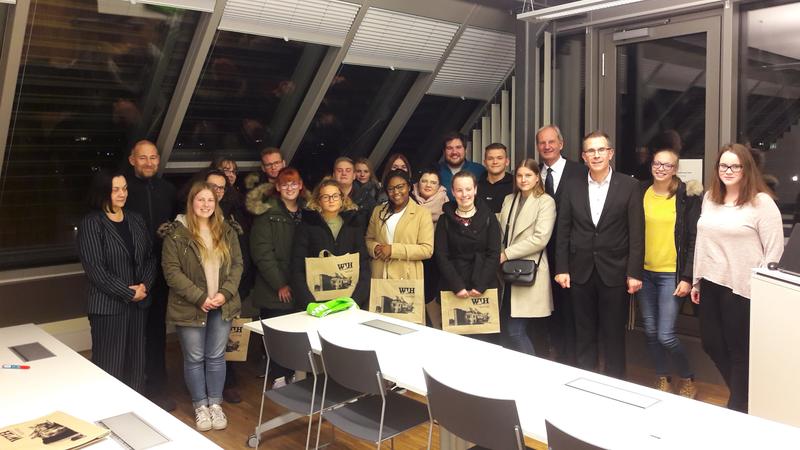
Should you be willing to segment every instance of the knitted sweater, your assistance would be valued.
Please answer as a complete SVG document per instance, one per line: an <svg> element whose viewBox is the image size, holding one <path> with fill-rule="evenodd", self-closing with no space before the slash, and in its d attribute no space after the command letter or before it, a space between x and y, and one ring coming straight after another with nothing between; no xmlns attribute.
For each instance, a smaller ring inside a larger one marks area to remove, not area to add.
<svg viewBox="0 0 800 450"><path fill-rule="evenodd" d="M772 198L764 193L758 193L754 200L741 206L727 206L712 202L707 193L703 199L702 210L697 226L697 232L694 262L693 284L697 286L701 278L729 288L737 295L750 299L750 269L766 266L769 262L778 261L783 253L784 241L781 213Z"/></svg>

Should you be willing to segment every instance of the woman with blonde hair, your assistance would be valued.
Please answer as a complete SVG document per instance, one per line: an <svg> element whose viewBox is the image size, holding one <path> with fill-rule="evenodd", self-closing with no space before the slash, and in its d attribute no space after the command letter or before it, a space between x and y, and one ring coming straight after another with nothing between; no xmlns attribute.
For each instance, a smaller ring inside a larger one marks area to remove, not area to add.
<svg viewBox="0 0 800 450"><path fill-rule="evenodd" d="M715 164L718 174L711 183L711 187L704 197L697 230L691 300L699 306L700 330L702 346L714 362L730 390L727 408L748 413L750 314L750 276L752 268L766 267L769 262L778 261L783 254L784 240L781 214L749 150L741 144L729 144L720 149Z"/></svg>
<svg viewBox="0 0 800 450"><path fill-rule="evenodd" d="M528 285L505 282L500 312L503 347L533 355L534 348L527 331L532 318L549 317L553 310L553 304L546 248L552 233L556 217L555 201L545 193L538 163L533 159L528 158L520 162L515 171L515 179L514 192L506 196L502 205L499 221L503 237L499 261L501 265L510 260L523 260L532 261L536 268L534 284Z"/></svg>
<svg viewBox="0 0 800 450"><path fill-rule="evenodd" d="M162 265L165 278L169 287L167 322L175 325L183 352L185 380L195 409L196 428L201 431L226 429L227 419L221 407L226 372L224 355L232 320L241 312L241 302L238 289L243 268L242 256L236 231L225 222L213 191L215 186L202 181L193 184L188 195L185 215L178 215L174 221L162 226L159 231L164 239Z"/></svg>
<svg viewBox="0 0 800 450"><path fill-rule="evenodd" d="M364 237L365 231L356 206L343 192L338 182L331 178L325 178L317 185L308 203L307 209L303 211L301 222L295 230L292 254L290 287L296 306L303 311L309 303L315 301L313 296L307 285L305 265L305 257L318 257L323 249L336 256L352 253L359 253L359 278L351 297L364 309L368 305L370 278L369 255L367 251Z"/></svg>

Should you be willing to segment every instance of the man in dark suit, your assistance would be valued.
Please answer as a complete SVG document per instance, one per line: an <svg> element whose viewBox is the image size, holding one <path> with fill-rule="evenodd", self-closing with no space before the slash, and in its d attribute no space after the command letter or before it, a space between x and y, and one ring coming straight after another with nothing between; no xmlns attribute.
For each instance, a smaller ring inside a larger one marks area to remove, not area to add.
<svg viewBox="0 0 800 450"><path fill-rule="evenodd" d="M128 191L127 208L140 214L144 220L153 242L153 252L157 261L157 276L149 293L153 303L149 309L146 326L146 375L147 379L146 394L149 399L167 411L175 410L176 402L167 394L167 381L165 357L166 333L165 315L166 315L168 288L161 269L161 249L162 240L156 236L156 231L161 224L175 218L175 188L168 182L157 175L161 155L154 143L146 140L142 140L133 145L128 161L131 167L127 177Z"/></svg>
<svg viewBox="0 0 800 450"><path fill-rule="evenodd" d="M587 169L585 165L577 162L566 160L561 154L564 144L564 140L560 130L556 125L546 125L538 130L536 134L536 142L541 164L540 168L547 194L554 198L557 206L560 198L570 185L586 181ZM572 307L568 292L555 282L557 227L555 227L547 247L547 254L550 269L554 308L553 314L547 319L547 329L549 336L550 344L555 351L557 360L566 364L575 365L575 325Z"/></svg>
<svg viewBox="0 0 800 450"><path fill-rule="evenodd" d="M564 288L570 290L576 326L576 353L579 367L595 371L598 361L598 326L604 343L605 374L619 378L625 378L625 329L628 296L641 289L644 243L644 215L639 184L635 179L612 170L609 164L615 152L608 136L599 130L586 135L583 141L583 159L590 170L585 182L571 186L560 198L556 255L556 281Z"/></svg>

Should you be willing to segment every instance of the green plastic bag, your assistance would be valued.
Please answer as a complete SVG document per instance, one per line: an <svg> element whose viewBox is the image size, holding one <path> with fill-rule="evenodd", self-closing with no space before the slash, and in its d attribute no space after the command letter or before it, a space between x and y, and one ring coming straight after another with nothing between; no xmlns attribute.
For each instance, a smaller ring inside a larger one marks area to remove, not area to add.
<svg viewBox="0 0 800 450"><path fill-rule="evenodd" d="M344 297L338 297L340 298L333 299L326 302L318 303L313 302L309 303L306 310L308 314L319 318L324 317L330 314L344 311L352 307L358 308L358 306L352 298Z"/></svg>

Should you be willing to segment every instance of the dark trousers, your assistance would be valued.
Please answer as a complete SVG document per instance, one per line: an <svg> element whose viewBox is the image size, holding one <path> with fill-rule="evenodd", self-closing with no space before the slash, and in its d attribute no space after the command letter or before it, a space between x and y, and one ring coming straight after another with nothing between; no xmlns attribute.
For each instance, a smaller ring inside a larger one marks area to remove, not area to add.
<svg viewBox="0 0 800 450"><path fill-rule="evenodd" d="M748 413L749 365L750 316L750 300L733 293L731 289L702 279L699 311L701 340L703 348L715 364L730 390L728 408L733 410Z"/></svg>
<svg viewBox="0 0 800 450"><path fill-rule="evenodd" d="M575 365L576 358L575 354L576 340L575 318L570 294L568 290L564 289L557 283L553 281L555 274L552 274L551 281L554 309L551 316L547 319L547 326L550 342L557 355L558 361L566 364Z"/></svg>
<svg viewBox="0 0 800 450"><path fill-rule="evenodd" d="M592 274L586 283L582 284L572 282L569 290L574 312L576 331L576 352L578 367L588 370L596 370L598 363L598 330L602 339L605 364L605 374L624 380L625 370L625 327L628 310L628 294L624 285L611 287L605 285L594 269Z"/></svg>
<svg viewBox="0 0 800 450"><path fill-rule="evenodd" d="M166 326L165 319L167 306L168 288L163 277L160 273L149 292L153 302L148 310L146 329L146 373L148 394L158 394L166 390L166 367L165 360Z"/></svg>
<svg viewBox="0 0 800 450"><path fill-rule="evenodd" d="M145 379L145 325L147 314L147 309L140 309L135 303L131 303L123 314L105 315L89 314L92 344L92 362L105 371L140 393L144 393Z"/></svg>

